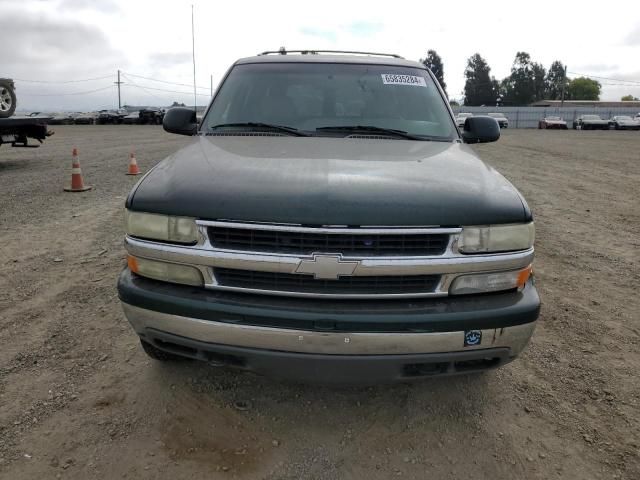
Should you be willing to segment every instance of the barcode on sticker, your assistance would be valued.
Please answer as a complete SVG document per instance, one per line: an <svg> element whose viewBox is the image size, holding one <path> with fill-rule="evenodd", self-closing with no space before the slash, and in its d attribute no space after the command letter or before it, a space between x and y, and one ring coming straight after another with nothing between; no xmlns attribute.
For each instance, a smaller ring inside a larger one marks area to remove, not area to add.
<svg viewBox="0 0 640 480"><path fill-rule="evenodd" d="M401 85L417 86L426 87L426 82L424 78L419 76L406 75L394 74L381 74L382 78L384 84Z"/></svg>

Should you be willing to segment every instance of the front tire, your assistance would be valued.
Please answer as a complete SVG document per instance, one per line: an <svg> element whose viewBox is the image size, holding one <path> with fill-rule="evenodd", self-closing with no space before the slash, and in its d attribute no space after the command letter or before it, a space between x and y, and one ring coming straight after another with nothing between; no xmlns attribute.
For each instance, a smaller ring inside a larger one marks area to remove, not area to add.
<svg viewBox="0 0 640 480"><path fill-rule="evenodd" d="M16 107L16 97L15 93L13 89L9 83L4 81L0 81L0 118L7 118L12 116L15 111Z"/></svg>
<svg viewBox="0 0 640 480"><path fill-rule="evenodd" d="M177 355L170 353L164 351L159 349L150 343L144 340L140 339L141 345L146 354L151 358L155 360L164 362L171 361L179 361L183 359L183 358Z"/></svg>

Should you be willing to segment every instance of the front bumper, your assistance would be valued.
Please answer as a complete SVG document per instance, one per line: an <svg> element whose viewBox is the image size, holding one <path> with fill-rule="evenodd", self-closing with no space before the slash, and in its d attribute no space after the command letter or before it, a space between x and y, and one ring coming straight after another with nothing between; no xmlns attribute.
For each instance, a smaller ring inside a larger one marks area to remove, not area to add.
<svg viewBox="0 0 640 480"><path fill-rule="evenodd" d="M522 292L467 297L397 301L314 301L208 291L144 279L125 269L119 279L118 288L125 315L141 338L162 350L188 357L231 366L287 379L328 383L376 383L420 378L433 375L463 373L497 367L515 358L526 346L534 330L540 306L538 295L531 281ZM470 330L481 331L481 340L477 345L465 346L465 334Z"/></svg>

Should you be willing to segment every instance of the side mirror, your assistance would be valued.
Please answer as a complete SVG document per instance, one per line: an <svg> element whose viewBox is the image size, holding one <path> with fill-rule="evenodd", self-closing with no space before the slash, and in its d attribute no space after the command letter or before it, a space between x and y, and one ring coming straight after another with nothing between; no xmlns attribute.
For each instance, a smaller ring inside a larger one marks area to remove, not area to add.
<svg viewBox="0 0 640 480"><path fill-rule="evenodd" d="M500 128L497 120L488 116L474 116L472 117L468 117L465 121L464 128L462 133L463 141L466 143L485 143L497 141L500 137Z"/></svg>
<svg viewBox="0 0 640 480"><path fill-rule="evenodd" d="M191 136L196 134L197 130L197 126L196 110L183 107L176 107L168 110L166 112L163 119L163 127L166 132Z"/></svg>

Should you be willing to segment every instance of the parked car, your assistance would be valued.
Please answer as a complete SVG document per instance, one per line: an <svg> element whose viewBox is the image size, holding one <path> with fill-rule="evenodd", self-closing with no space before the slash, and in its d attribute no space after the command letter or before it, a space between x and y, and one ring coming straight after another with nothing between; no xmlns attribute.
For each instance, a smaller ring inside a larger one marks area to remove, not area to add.
<svg viewBox="0 0 640 480"><path fill-rule="evenodd" d="M633 118L636 120L640 121L640 113L639 113Z"/></svg>
<svg viewBox="0 0 640 480"><path fill-rule="evenodd" d="M609 121L609 126L617 130L640 130L640 118L636 119L626 115L616 116L612 117Z"/></svg>
<svg viewBox="0 0 640 480"><path fill-rule="evenodd" d="M121 124L123 119L127 114L125 110L102 110L98 112L97 123L100 124Z"/></svg>
<svg viewBox="0 0 640 480"><path fill-rule="evenodd" d="M562 119L561 117L557 116L548 116L543 119L539 121L538 126L539 129L568 129L567 122Z"/></svg>
<svg viewBox="0 0 640 480"><path fill-rule="evenodd" d="M97 118L97 112L89 112L87 113L81 113L74 116L74 124L79 125L83 124L88 125L92 125L96 124Z"/></svg>
<svg viewBox="0 0 640 480"><path fill-rule="evenodd" d="M138 111L134 111L122 117L122 123L127 124L139 124L140 122L140 112Z"/></svg>
<svg viewBox="0 0 640 480"><path fill-rule="evenodd" d="M70 125L74 123L74 118L72 114L68 113L64 113L54 113L48 123L51 125Z"/></svg>
<svg viewBox="0 0 640 480"><path fill-rule="evenodd" d="M392 55L338 55L266 52L233 64L199 125L193 108L171 108L162 123L167 132L191 136L187 146L170 155L145 175L127 197L125 210L127 264L117 284L124 312L150 358L167 361L181 357L310 382L337 383L404 381L449 374L477 372L503 365L521 354L534 330L541 305L531 274L534 234L532 213L516 187L480 159L468 144L497 141L501 133L496 120L482 116L468 118L462 132L456 126L449 104L434 75L423 64ZM362 106L350 118L340 114L346 101Z"/></svg>
<svg viewBox="0 0 640 480"><path fill-rule="evenodd" d="M494 118L498 123L501 129L502 128L508 128L509 124L509 121L507 117L502 113L488 113L487 115L490 117Z"/></svg>
<svg viewBox="0 0 640 480"><path fill-rule="evenodd" d="M460 112L456 117L456 123L458 127L458 128L462 129L464 126L466 119L473 116L473 114L471 113L464 113Z"/></svg>
<svg viewBox="0 0 640 480"><path fill-rule="evenodd" d="M165 111L162 109L154 107L149 107L139 111L139 123L144 124L161 125L164 117Z"/></svg>
<svg viewBox="0 0 640 480"><path fill-rule="evenodd" d="M603 120L599 115L591 114L587 114L578 116L573 122L573 129L582 130L592 130L596 129L603 130L609 130L609 124L608 120Z"/></svg>

